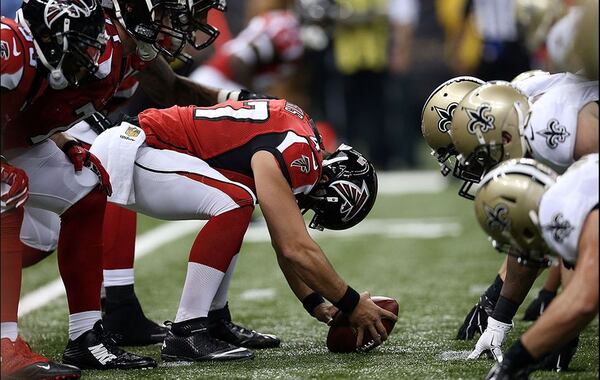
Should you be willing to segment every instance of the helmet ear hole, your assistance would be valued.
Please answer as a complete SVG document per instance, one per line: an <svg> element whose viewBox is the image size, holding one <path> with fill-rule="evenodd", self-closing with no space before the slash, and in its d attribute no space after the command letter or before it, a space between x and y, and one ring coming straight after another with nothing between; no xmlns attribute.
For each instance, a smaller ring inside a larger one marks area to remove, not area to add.
<svg viewBox="0 0 600 380"><path fill-rule="evenodd" d="M527 239L532 239L534 237L534 233L528 228L525 228L523 231L523 236Z"/></svg>
<svg viewBox="0 0 600 380"><path fill-rule="evenodd" d="M512 136L509 132L505 131L503 131L502 134L502 142L503 144L507 144L511 142L512 140Z"/></svg>

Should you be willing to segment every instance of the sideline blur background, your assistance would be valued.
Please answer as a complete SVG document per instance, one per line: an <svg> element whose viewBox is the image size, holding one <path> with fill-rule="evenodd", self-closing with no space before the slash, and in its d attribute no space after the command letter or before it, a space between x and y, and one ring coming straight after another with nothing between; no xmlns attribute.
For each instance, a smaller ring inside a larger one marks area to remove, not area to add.
<svg viewBox="0 0 600 380"><path fill-rule="evenodd" d="M430 93L440 83L456 75L473 75L485 80L510 80L523 71L535 68L559 72L570 66L568 58L581 10L573 0L243 0L228 0L226 14L212 10L208 21L222 31L215 45L199 52L188 49L194 63L171 62L178 72L205 84L227 88L247 88L257 92L285 98L301 106L316 120L331 149L339 142L349 143L365 153L379 169L413 169L430 164L420 136L421 108ZM132 113L154 106L143 93L139 91L123 112ZM12 18L21 0L2 0L2 14ZM595 36L597 56L597 29L592 29Z"/></svg>

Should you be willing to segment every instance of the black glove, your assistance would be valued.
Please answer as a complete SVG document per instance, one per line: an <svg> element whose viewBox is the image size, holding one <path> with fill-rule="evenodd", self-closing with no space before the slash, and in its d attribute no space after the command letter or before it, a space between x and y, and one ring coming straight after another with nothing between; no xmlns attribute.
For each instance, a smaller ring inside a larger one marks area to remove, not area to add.
<svg viewBox="0 0 600 380"><path fill-rule="evenodd" d="M528 371L525 369L513 370L507 365L503 363L497 363L487 374L484 379L487 380L529 380Z"/></svg>
<svg viewBox="0 0 600 380"><path fill-rule="evenodd" d="M486 380L527 380L534 367L535 361L519 339L507 350L501 363L496 364L485 377Z"/></svg>
<svg viewBox="0 0 600 380"><path fill-rule="evenodd" d="M541 289L536 298L527 308L524 314L523 319L525 321L533 321L537 320L539 316L541 316L544 311L555 297L557 292L548 291L544 289Z"/></svg>
<svg viewBox="0 0 600 380"><path fill-rule="evenodd" d="M567 370L571 361L577 350L579 342L579 335L559 349L556 350L548 355L544 356L537 368L543 370L559 372Z"/></svg>
<svg viewBox="0 0 600 380"><path fill-rule="evenodd" d="M456 337L457 340L472 340L476 333L482 334L487 327L487 319L492 313L496 304L489 300L488 296L482 295L479 301L470 311L467 315L461 327L460 327Z"/></svg>
<svg viewBox="0 0 600 380"><path fill-rule="evenodd" d="M259 99L276 99L278 98L272 96L261 94L254 93L244 89L242 89L237 96L237 100L241 101Z"/></svg>
<svg viewBox="0 0 600 380"><path fill-rule="evenodd" d="M103 113L99 112L95 112L84 120L89 124L91 129L97 134L100 134L109 128L113 127L114 125Z"/></svg>

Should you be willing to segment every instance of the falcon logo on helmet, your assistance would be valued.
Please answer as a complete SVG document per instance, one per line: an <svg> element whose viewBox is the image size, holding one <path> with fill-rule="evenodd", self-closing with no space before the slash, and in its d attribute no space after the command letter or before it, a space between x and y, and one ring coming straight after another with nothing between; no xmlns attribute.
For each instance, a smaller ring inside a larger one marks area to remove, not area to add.
<svg viewBox="0 0 600 380"><path fill-rule="evenodd" d="M96 9L96 2L94 1L88 3L81 1L74 0L69 2L62 0L50 0L46 5L44 12L45 22L48 27L52 27L53 22L65 14L72 18L89 17L94 9Z"/></svg>
<svg viewBox="0 0 600 380"><path fill-rule="evenodd" d="M490 114L491 110L491 106L486 103L480 105L477 109L467 109L467 113L469 117L469 121L467 126L468 132L472 134L476 134L476 131L479 130L483 133L490 131L494 128L495 117Z"/></svg>
<svg viewBox="0 0 600 380"><path fill-rule="evenodd" d="M367 202L370 195L365 181L361 182L363 186L359 187L354 183L342 180L334 182L330 185L340 196L344 201L340 207L340 212L343 216L342 221L346 222L352 219L362 208Z"/></svg>
<svg viewBox="0 0 600 380"><path fill-rule="evenodd" d="M485 211L487 218L486 222L490 230L506 231L510 229L510 221L507 217L508 213L508 208L504 203L499 203L493 208L485 204Z"/></svg>
<svg viewBox="0 0 600 380"><path fill-rule="evenodd" d="M571 135L564 126L560 125L559 121L555 119L550 120L546 129L542 131L536 133L546 139L546 143L550 149L554 149L558 147L558 144L565 142L567 138Z"/></svg>
<svg viewBox="0 0 600 380"><path fill-rule="evenodd" d="M310 171L310 162L308 157L304 155L303 154L300 158L296 159L292 162L290 166L293 167L298 167L302 173L309 173Z"/></svg>
<svg viewBox="0 0 600 380"><path fill-rule="evenodd" d="M458 103L453 102L448 105L445 109L440 107L434 106L434 108L439 117L438 126L439 131L443 133L447 133L451 127L452 116L458 105Z"/></svg>
<svg viewBox="0 0 600 380"><path fill-rule="evenodd" d="M561 243L567 238L574 229L574 228L568 220L564 218L563 214L559 212L553 218L551 224L543 227L547 229L552 230L552 237L556 242Z"/></svg>

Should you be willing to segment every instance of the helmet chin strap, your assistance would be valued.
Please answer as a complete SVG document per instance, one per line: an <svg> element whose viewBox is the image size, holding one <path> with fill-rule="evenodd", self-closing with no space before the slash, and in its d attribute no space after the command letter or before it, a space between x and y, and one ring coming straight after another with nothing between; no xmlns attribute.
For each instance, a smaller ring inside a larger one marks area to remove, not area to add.
<svg viewBox="0 0 600 380"><path fill-rule="evenodd" d="M57 66L53 67L47 60L42 50L34 38L33 42L37 55L43 66L49 70L48 78L49 84L54 90L61 90L67 87L69 83L62 70L62 64L64 60L64 53L63 54ZM27 32L31 33L29 26L22 14L22 10L18 9L16 16L16 20ZM68 33L70 26L70 19L66 18L64 21L64 33ZM62 45L63 53L68 47L68 39L63 36L62 41L63 47Z"/></svg>

